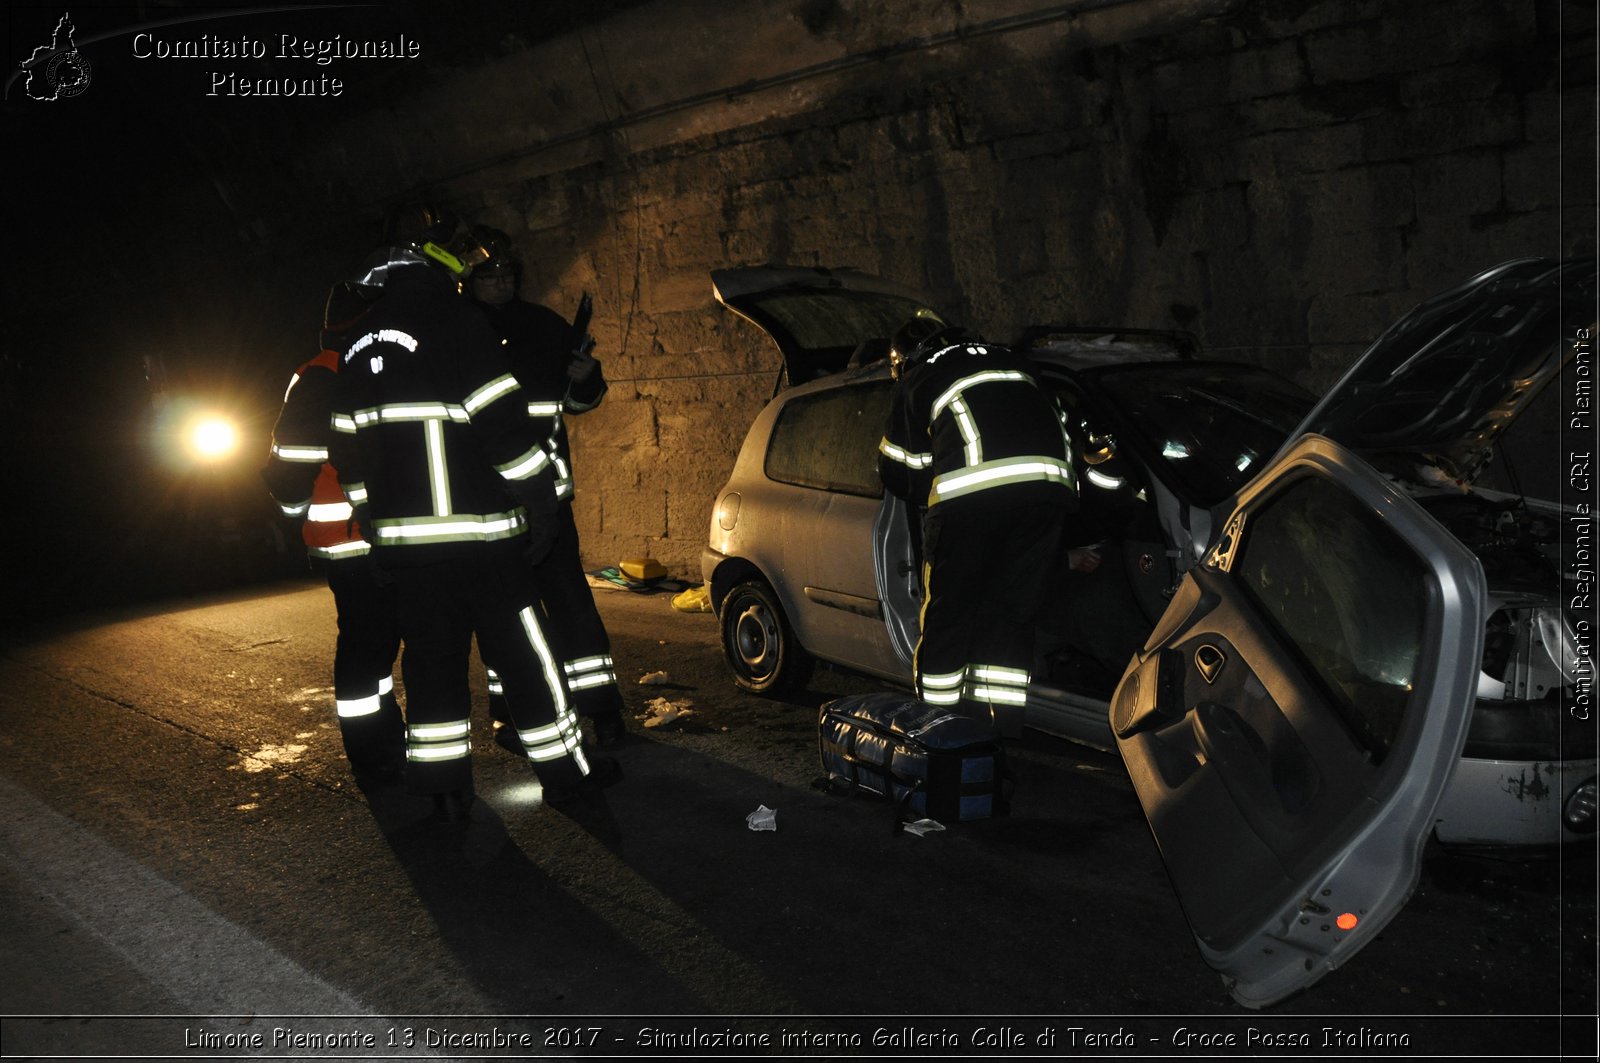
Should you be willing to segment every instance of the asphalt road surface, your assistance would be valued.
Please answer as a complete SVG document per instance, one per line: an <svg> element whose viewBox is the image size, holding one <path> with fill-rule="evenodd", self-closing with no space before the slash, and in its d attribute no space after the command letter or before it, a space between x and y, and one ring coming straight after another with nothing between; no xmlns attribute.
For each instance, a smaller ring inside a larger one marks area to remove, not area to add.
<svg viewBox="0 0 1600 1063"><path fill-rule="evenodd" d="M816 708L829 698L875 684L826 670L790 701L742 694L722 669L714 617L673 611L667 594L597 591L632 717L622 782L589 810L567 816L541 804L528 766L495 747L481 712L474 741L479 799L466 826L436 822L430 801L355 788L342 759L331 695L332 600L320 583L293 580L242 593L69 618L9 636L0 652L0 1012L4 1058L136 1055L161 1058L492 1056L1076 1057L1094 1055L1593 1055L1596 985L1594 850L1514 859L1431 851L1412 902L1368 949L1308 991L1263 1012L1237 1007L1197 951L1119 760L1030 732L1010 749L1019 784L1012 815L920 836L892 833L890 806L817 790ZM746 818L762 806L776 810L776 831L752 831Z"/></svg>

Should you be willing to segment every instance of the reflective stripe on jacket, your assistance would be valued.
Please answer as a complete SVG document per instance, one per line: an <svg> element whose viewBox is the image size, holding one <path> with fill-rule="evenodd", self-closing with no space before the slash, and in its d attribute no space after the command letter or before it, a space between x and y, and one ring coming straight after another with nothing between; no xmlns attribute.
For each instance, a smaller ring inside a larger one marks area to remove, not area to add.
<svg viewBox="0 0 1600 1063"><path fill-rule="evenodd" d="M288 386L274 431L268 462L261 474L284 516L303 518L302 537L311 556L334 560L365 555L370 548L353 526L351 507L339 484L338 474L329 461L329 445L332 432L331 417L339 355L337 351L327 349L298 368Z"/></svg>
<svg viewBox="0 0 1600 1063"><path fill-rule="evenodd" d="M1075 491L1068 439L1055 399L1041 388L1023 358L1005 347L973 342L951 345L912 365L893 391L888 425L879 447L881 476L888 490L913 502L930 506L995 488L1031 482L1054 483Z"/></svg>
<svg viewBox="0 0 1600 1063"><path fill-rule="evenodd" d="M478 304L499 337L513 371L526 396L528 416L538 422L554 467L556 495L563 501L569 501L574 493L570 453L564 415L583 413L598 407L609 387L598 362L589 375L575 383L567 375L575 347L585 338L574 333L572 324L549 307L516 299L500 305Z"/></svg>
<svg viewBox="0 0 1600 1063"><path fill-rule="evenodd" d="M393 270L385 284L385 294L368 312L340 367L331 456L351 503L368 505L377 548L389 564L424 564L434 557L525 534L531 505L541 521L555 509L554 470L544 434L526 415L527 398L510 369L500 342L474 304L426 265Z"/></svg>

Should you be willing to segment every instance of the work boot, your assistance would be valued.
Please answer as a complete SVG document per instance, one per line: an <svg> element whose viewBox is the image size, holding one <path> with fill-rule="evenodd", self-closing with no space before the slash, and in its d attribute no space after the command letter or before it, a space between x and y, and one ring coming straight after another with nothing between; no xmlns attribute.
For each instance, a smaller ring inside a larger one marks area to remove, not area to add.
<svg viewBox="0 0 1600 1063"><path fill-rule="evenodd" d="M352 761L350 767L357 787L364 792L387 787L399 787L403 782L403 762L395 761L360 762Z"/></svg>
<svg viewBox="0 0 1600 1063"><path fill-rule="evenodd" d="M598 795L600 791L621 781L622 769L617 760L609 756L591 755L589 759L590 773L575 782L542 784L544 803L558 808L576 803L590 797Z"/></svg>
<svg viewBox="0 0 1600 1063"><path fill-rule="evenodd" d="M360 744L346 743L347 760L358 787L364 790L380 787L400 784L403 780L403 773L406 762L406 749L403 739L397 741Z"/></svg>

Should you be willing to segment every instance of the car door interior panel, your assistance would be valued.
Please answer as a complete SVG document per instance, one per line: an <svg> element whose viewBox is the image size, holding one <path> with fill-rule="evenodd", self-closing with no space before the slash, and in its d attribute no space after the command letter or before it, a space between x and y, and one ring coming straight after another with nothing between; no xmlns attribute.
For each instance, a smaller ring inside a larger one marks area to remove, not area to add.
<svg viewBox="0 0 1600 1063"><path fill-rule="evenodd" d="M1482 575L1475 557L1374 472L1324 439L1293 450L1274 476L1248 494L1213 551L1190 574L1111 702L1110 724L1202 953L1224 976L1237 1000L1253 1007L1273 1002L1345 959L1396 912L1415 885L1417 861L1433 810L1465 737L1484 625Z"/></svg>

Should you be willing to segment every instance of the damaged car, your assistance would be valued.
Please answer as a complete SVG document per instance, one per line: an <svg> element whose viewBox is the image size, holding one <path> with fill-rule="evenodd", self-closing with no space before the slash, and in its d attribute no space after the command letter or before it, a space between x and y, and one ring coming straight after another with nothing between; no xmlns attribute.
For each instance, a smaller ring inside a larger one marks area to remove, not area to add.
<svg viewBox="0 0 1600 1063"><path fill-rule="evenodd" d="M1504 263L1419 306L1395 324L1321 398L1261 366L1202 358L1186 334L1042 325L1016 338L1063 409L1081 494L1051 584L1025 716L1027 726L1123 756L1201 947L1243 1004L1270 1004L1345 960L1389 920L1415 886L1424 842L1494 846L1552 845L1592 837L1596 828L1596 731L1562 714L1585 661L1563 587L1559 505L1478 485L1504 432L1595 329L1595 261L1527 260ZM937 313L915 293L855 271L761 266L713 272L717 300L770 335L784 356L784 386L756 418L714 507L702 567L734 681L757 693L802 683L817 660L909 687L919 605L914 515L879 483L876 460L892 384L883 356L894 329L915 312ZM1220 831L1230 860L1215 861Z"/></svg>

